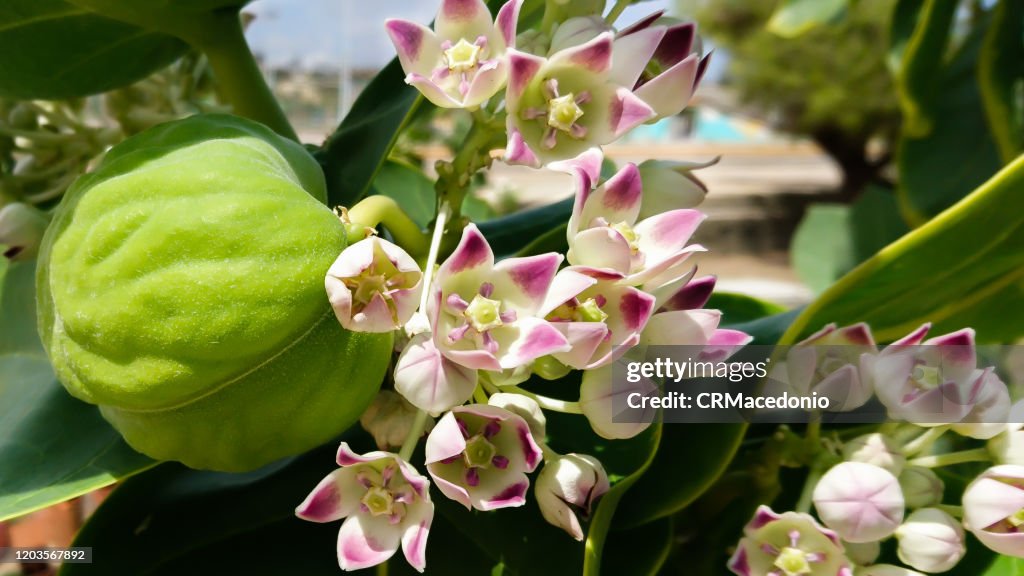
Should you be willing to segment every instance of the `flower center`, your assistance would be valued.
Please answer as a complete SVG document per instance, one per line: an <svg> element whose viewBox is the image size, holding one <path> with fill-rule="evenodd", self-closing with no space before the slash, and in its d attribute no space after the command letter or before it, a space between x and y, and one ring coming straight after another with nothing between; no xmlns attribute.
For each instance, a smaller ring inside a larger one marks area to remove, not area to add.
<svg viewBox="0 0 1024 576"><path fill-rule="evenodd" d="M1007 518L1007 522L1015 528L1020 529L1024 524L1024 508L1023 508Z"/></svg>
<svg viewBox="0 0 1024 576"><path fill-rule="evenodd" d="M548 321L559 322L605 322L609 316L602 308L607 303L607 299L599 295L580 302L575 298L568 301L553 310L546 318Z"/></svg>
<svg viewBox="0 0 1024 576"><path fill-rule="evenodd" d="M374 516L386 515L391 516L394 512L394 498L390 491L380 486L372 486L366 492L361 500L362 504L366 506L370 514Z"/></svg>
<svg viewBox="0 0 1024 576"><path fill-rule="evenodd" d="M464 457L467 467L472 468L489 468L497 452L493 444L481 434L477 434L466 441L466 448L464 453Z"/></svg>
<svg viewBox="0 0 1024 576"><path fill-rule="evenodd" d="M640 237L630 225L624 221L609 226L614 230L617 231L627 242L633 255L636 255L639 251L638 240L639 242Z"/></svg>
<svg viewBox="0 0 1024 576"><path fill-rule="evenodd" d="M916 386L922 389L929 390L937 388L941 383L941 373L938 368L931 366L921 364L914 367L911 375L911 379Z"/></svg>
<svg viewBox="0 0 1024 576"><path fill-rule="evenodd" d="M370 302L375 294L386 292L388 288L387 283L387 278L382 274L376 274L366 273L354 282L350 282L350 287L354 287L353 293L353 297L356 302L364 305Z"/></svg>
<svg viewBox="0 0 1024 576"><path fill-rule="evenodd" d="M468 42L463 37L455 44L443 51L447 64L449 70L455 72L465 72L473 69L479 64L480 54L482 50L481 46L477 44Z"/></svg>
<svg viewBox="0 0 1024 576"><path fill-rule="evenodd" d="M789 547L785 547L779 553L773 565L778 568L787 576L802 576L812 573L812 568L805 553L800 549Z"/></svg>
<svg viewBox="0 0 1024 576"><path fill-rule="evenodd" d="M470 325L478 332L485 332L490 329L498 327L503 325L500 311L501 305L500 301L490 299L482 295L478 294L473 299L465 310L464 314Z"/></svg>
<svg viewBox="0 0 1024 576"><path fill-rule="evenodd" d="M577 102L574 93L569 93L549 100L547 123L550 127L555 128L564 132L571 132L575 123L585 114Z"/></svg>

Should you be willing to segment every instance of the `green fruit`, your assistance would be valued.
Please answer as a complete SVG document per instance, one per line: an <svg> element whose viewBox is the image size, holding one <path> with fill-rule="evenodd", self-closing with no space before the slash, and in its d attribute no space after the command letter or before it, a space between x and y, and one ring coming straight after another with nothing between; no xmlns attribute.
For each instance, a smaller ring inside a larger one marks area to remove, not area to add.
<svg viewBox="0 0 1024 576"><path fill-rule="evenodd" d="M303 148L259 125L230 115L206 115L157 126L114 147L95 171L80 178L69 190L42 242L38 282L40 332L59 379L73 396L99 406L103 415L135 449L157 459L177 460L196 468L235 471L252 469L282 457L300 453L335 437L355 422L378 390L393 346L390 334L359 334L346 331L337 323L324 290L324 274L346 244L344 226L324 204L325 193L322 170Z"/></svg>

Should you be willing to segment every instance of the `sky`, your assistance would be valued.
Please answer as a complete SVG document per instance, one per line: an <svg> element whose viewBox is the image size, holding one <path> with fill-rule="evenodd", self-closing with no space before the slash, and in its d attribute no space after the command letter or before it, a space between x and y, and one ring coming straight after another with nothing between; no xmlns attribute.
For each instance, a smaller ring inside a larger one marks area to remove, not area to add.
<svg viewBox="0 0 1024 576"><path fill-rule="evenodd" d="M304 68L323 66L339 67L347 55L353 67L381 67L394 56L394 49L384 32L383 25L386 18L397 17L429 24L437 10L440 0L258 0L247 6L246 10L256 15L256 20L251 24L247 35L254 51L273 67L298 65ZM654 0L629 7L618 21L627 25L654 10L668 8L670 0Z"/></svg>

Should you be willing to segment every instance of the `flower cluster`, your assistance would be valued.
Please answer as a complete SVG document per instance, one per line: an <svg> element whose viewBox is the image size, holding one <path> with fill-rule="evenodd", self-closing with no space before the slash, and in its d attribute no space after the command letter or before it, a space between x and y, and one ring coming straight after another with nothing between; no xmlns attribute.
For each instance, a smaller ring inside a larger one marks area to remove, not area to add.
<svg viewBox="0 0 1024 576"><path fill-rule="evenodd" d="M854 437L823 451L812 465L824 474L811 473L807 489L819 522L805 510L778 515L765 507L755 515L729 566L734 573L746 576L770 574L866 574L871 575L941 573L952 569L966 554L965 533L969 531L986 546L999 553L1024 558L1024 468L1021 464L1023 402L1012 406L1009 392L992 367L979 368L973 330L967 329L928 339L928 324L879 351L866 324L839 328L832 324L792 348L771 379L801 393L815 392L829 397L836 411L852 411L876 400L894 421L877 432ZM980 473L957 501L934 468L975 462L997 464ZM878 562L881 541L895 539L898 559L909 568ZM950 448L980 440L987 440L987 446L955 451ZM791 544L777 542L786 534Z"/></svg>
<svg viewBox="0 0 1024 576"><path fill-rule="evenodd" d="M695 278L692 257L705 249L690 240L705 215L694 209L707 192L691 171L714 164L653 162L627 165L601 182L602 147L640 124L679 113L686 105L708 60L701 58L693 24L664 20L659 13L618 32L597 15L601 6L564 8L549 2L551 28L516 33L522 0L509 0L493 18L482 0L443 0L432 29L399 19L385 25L410 84L435 106L472 110L475 130L497 132L506 142L504 162L564 171L571 175L576 199L567 228L567 251L498 259L477 225L450 220L443 192L427 260L416 260L405 247L377 235L360 204L342 213L356 239L328 270L325 286L338 321L349 331L397 333L393 389L385 389L361 420L382 450L400 446L398 453L374 452L358 457L343 444L338 463L343 467L326 478L297 510L301 518L322 522L348 516L341 530L338 552L342 569L355 569L383 562L401 546L411 566L422 571L424 546L432 511L428 481L409 464L418 442L426 436L424 468L440 494L472 510L487 511L524 505L534 472L534 493L544 519L581 541L585 536L585 523L611 483L602 463L592 455L555 452L546 442L546 410L583 415L599 436L624 439L641 433L647 424L614 424L611 415L611 363L640 344L689 344L726 356L751 340L745 333L719 328L721 313L703 308L715 286L713 277ZM457 191L493 156L482 150L483 162L471 161L476 150L467 146L468 160L439 167L438 190ZM551 386L558 398L547 396L545 380L559 380L574 370L583 371L577 393ZM445 233L458 234L462 235L446 258L437 258ZM456 167L471 173L450 174Z"/></svg>

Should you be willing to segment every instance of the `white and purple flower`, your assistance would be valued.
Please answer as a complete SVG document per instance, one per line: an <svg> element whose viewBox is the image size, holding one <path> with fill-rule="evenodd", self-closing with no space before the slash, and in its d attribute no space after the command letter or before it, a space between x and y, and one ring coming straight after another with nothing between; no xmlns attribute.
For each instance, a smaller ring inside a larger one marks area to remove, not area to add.
<svg viewBox="0 0 1024 576"><path fill-rule="evenodd" d="M381 564L391 558L400 546L410 565L422 573L425 568L425 554L427 540L435 509L429 495L429 481L394 453L372 452L362 455L355 454L346 443L342 443L337 454L337 463L342 467L324 478L296 510L297 516L305 520L322 523L345 519L339 533L337 553L340 566L343 570L356 570Z"/></svg>
<svg viewBox="0 0 1024 576"><path fill-rule="evenodd" d="M484 511L524 505L529 483L526 474L534 471L542 459L542 451L533 438L529 425L520 416L495 406L473 404L454 408L441 418L427 439L426 448L426 464L439 489L449 498L462 504L468 509L473 508Z"/></svg>
<svg viewBox="0 0 1024 576"><path fill-rule="evenodd" d="M546 462L537 479L535 494L542 514L549 523L564 530L578 541L582 541L584 537L580 519L589 520L596 501L608 491L610 487L608 476L599 460L589 455L567 454Z"/></svg>
<svg viewBox="0 0 1024 576"><path fill-rule="evenodd" d="M833 467L820 479L813 492L813 501L819 516L826 526L834 530L847 542L860 543L883 539L894 533L902 521L905 513L905 503L898 480L892 473L880 467L860 462L843 462Z"/></svg>
<svg viewBox="0 0 1024 576"><path fill-rule="evenodd" d="M514 46L518 16L523 0L511 0L504 5L493 20L483 0L443 0L435 20L434 30L413 22L395 19L386 21L386 29L397 51L401 65L406 74L406 82L415 87L431 102L443 108L476 108L504 87L508 76L507 52Z"/></svg>
<svg viewBox="0 0 1024 576"><path fill-rule="evenodd" d="M985 546L998 553L1024 558L1024 466L1010 465L1000 465L988 469L968 486L963 496L964 524Z"/></svg>
<svg viewBox="0 0 1024 576"><path fill-rule="evenodd" d="M728 564L728 569L738 576L761 576L765 575L786 576L853 576L841 542L836 533L820 525L810 515L793 512L778 514L766 506L761 506L744 529L744 535Z"/></svg>
<svg viewBox="0 0 1024 576"><path fill-rule="evenodd" d="M400 328L414 315L422 289L422 272L414 260L400 247L376 236L371 236L346 247L327 272L325 286L337 319L348 330L363 332L389 332Z"/></svg>
<svg viewBox="0 0 1024 576"><path fill-rule="evenodd" d="M507 163L539 167L557 161L575 158L592 148L610 143L638 125L654 117L656 112L628 89L613 82L611 78L613 55L613 35L608 31L585 43L561 50L547 58L513 50L509 51L509 77L506 95L508 141L505 157Z"/></svg>

